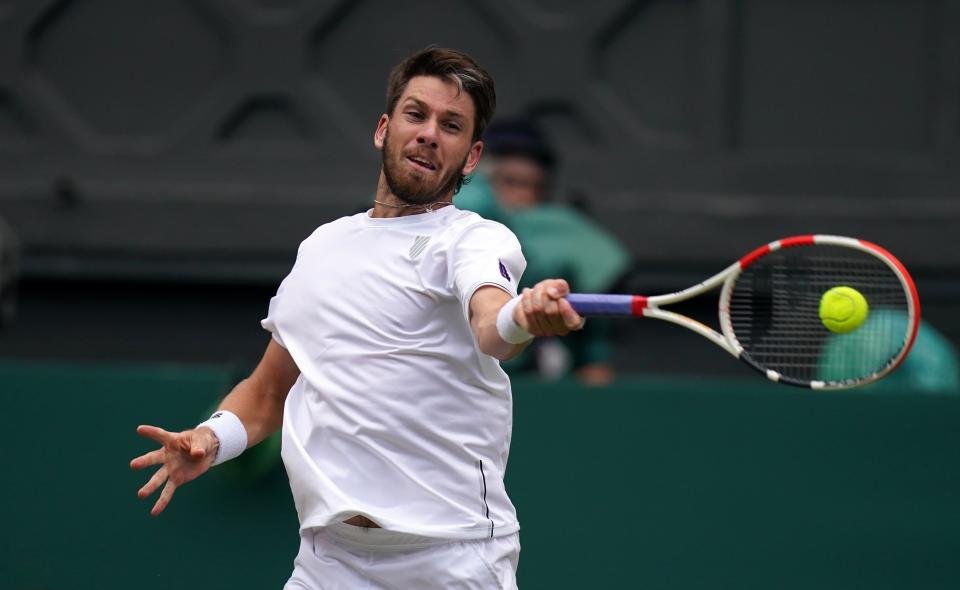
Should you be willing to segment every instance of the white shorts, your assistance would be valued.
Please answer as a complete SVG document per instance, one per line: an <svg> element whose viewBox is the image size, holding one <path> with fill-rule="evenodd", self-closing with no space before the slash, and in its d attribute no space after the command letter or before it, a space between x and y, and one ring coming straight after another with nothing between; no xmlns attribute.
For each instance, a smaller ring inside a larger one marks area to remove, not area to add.
<svg viewBox="0 0 960 590"><path fill-rule="evenodd" d="M420 537L373 528L363 528L341 523L302 532L299 552L295 560L293 573L285 586L284 590L422 590L439 589L488 590L516 590L516 572L520 548L518 533L501 537L463 541Z"/></svg>

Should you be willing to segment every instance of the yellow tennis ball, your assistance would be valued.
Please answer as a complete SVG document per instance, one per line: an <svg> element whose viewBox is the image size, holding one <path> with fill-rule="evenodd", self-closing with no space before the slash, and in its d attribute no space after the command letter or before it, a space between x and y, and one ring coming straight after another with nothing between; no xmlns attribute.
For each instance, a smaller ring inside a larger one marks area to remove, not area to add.
<svg viewBox="0 0 960 590"><path fill-rule="evenodd" d="M837 286L826 291L821 299L819 309L819 316L824 326L832 332L842 334L848 333L860 327L866 319L869 311L869 306L863 295L855 289L847 286Z"/></svg>

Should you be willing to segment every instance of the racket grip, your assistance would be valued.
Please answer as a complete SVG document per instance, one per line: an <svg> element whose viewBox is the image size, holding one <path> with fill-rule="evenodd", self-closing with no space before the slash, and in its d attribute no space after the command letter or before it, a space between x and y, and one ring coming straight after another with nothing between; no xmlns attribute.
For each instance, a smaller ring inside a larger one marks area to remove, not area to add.
<svg viewBox="0 0 960 590"><path fill-rule="evenodd" d="M646 298L640 296L611 294L587 294L571 293L565 297L578 314L589 316L642 316L642 310L646 305Z"/></svg>

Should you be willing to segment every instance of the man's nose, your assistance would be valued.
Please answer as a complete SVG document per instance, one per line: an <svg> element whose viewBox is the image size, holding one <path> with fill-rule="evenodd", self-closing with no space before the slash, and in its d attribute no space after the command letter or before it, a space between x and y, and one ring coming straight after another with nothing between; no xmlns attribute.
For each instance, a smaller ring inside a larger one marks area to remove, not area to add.
<svg viewBox="0 0 960 590"><path fill-rule="evenodd" d="M417 138L417 142L420 144L426 144L433 148L437 148L437 134L438 126L436 120L430 119L421 126Z"/></svg>

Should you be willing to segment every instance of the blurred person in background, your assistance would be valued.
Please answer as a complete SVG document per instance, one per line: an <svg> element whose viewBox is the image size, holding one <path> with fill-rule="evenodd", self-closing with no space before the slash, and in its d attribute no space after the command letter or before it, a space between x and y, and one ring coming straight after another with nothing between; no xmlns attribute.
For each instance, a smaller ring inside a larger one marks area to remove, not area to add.
<svg viewBox="0 0 960 590"><path fill-rule="evenodd" d="M517 117L493 121L484 137L487 155L484 165L456 197L457 205L506 224L519 238L528 264L521 286L533 285L546 277L563 276L568 280L572 292L602 293L616 291L628 271L631 261L627 251L616 238L574 207L555 201L556 153L545 135L531 118ZM593 318L580 331L563 341L556 339L540 339L520 357L506 366L509 371L533 370L548 378L556 378L572 372L583 384L602 385L610 383L614 378L609 319Z"/></svg>
<svg viewBox="0 0 960 590"><path fill-rule="evenodd" d="M478 163L483 150L482 134L497 104L492 79L472 58L458 51L432 47L406 58L390 72L385 110L372 139L383 158L372 209L324 224L301 244L293 269L281 284L261 325L273 335L257 368L228 395L210 419L193 429L174 433L144 424L137 432L163 446L131 461L131 468L160 467L137 494L144 498L163 488L151 513L163 512L178 487L258 443L282 426L282 454L300 521L301 544L287 588L437 588L516 588L520 522L503 485L512 427L512 394L509 379L498 363L518 356L535 336L559 336L582 327L582 320L564 298L569 286L562 279L546 279L516 295L526 264L517 238L504 226L453 206L452 197Z"/></svg>
<svg viewBox="0 0 960 590"><path fill-rule="evenodd" d="M921 319L917 335L909 354L894 372L885 378L860 388L865 391L900 393L907 391L917 393L943 393L960 394L960 355L952 342L929 322ZM824 362L819 377L823 379L837 379L836 368L854 365L863 353L856 340L847 339L838 334L827 339L822 350ZM881 335L886 330L905 331L909 321L905 313L895 310L871 309L865 323L857 332L876 333L875 342L888 340ZM888 354L893 355L894 351L890 350Z"/></svg>

